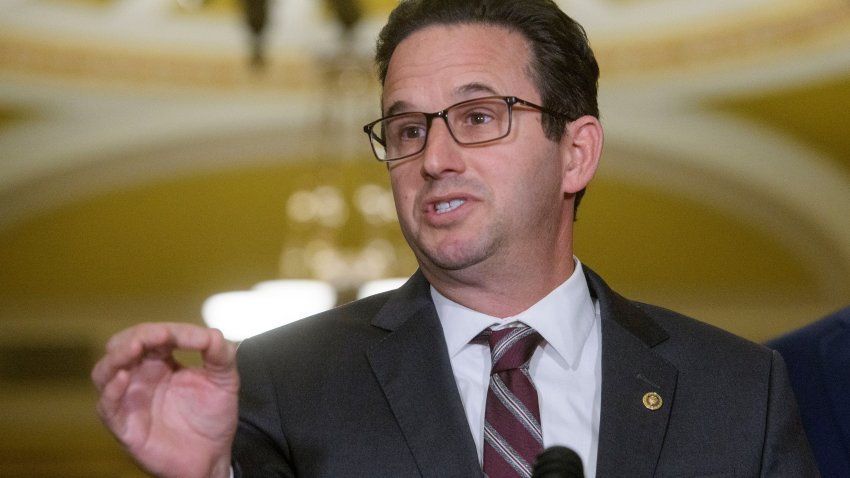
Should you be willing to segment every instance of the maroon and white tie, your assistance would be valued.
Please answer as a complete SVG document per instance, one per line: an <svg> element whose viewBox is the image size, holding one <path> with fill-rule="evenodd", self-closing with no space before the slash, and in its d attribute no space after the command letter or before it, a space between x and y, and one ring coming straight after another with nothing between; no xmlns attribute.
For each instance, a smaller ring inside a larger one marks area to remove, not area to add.
<svg viewBox="0 0 850 478"><path fill-rule="evenodd" d="M528 374L528 362L542 340L541 336L529 326L484 331L482 335L486 336L491 349L492 369L486 402L484 439L483 472L490 478L515 477L530 477L535 459L543 449L543 443L537 392Z"/></svg>

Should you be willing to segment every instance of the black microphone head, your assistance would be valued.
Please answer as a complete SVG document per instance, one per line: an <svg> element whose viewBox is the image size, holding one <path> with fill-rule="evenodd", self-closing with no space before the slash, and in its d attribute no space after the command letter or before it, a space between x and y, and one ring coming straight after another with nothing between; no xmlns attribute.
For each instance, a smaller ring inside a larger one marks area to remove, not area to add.
<svg viewBox="0 0 850 478"><path fill-rule="evenodd" d="M576 452L566 447L560 446L554 446L546 449L539 455L533 467L532 478L584 478L583 467L581 459Z"/></svg>

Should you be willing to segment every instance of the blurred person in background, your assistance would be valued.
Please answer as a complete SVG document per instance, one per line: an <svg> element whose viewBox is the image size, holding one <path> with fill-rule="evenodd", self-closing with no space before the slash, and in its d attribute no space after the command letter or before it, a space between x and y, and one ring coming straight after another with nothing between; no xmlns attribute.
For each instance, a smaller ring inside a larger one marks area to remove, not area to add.
<svg viewBox="0 0 850 478"><path fill-rule="evenodd" d="M780 352L786 362L790 378L799 406L804 427L817 460L822 476L826 478L850 477L850 305L829 315L809 325L770 341L768 346Z"/></svg>

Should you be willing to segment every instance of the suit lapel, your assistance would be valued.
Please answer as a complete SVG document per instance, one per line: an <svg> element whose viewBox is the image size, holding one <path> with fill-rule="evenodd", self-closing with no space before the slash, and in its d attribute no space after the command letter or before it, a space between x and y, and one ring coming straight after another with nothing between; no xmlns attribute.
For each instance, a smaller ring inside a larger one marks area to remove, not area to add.
<svg viewBox="0 0 850 478"><path fill-rule="evenodd" d="M417 273L385 306L374 319L373 325L392 331L389 335L367 353L371 366L401 429L422 475L426 477L465 476L481 476L481 470L476 451L453 375L443 332L431 300L429 288L421 273Z"/></svg>
<svg viewBox="0 0 850 478"><path fill-rule="evenodd" d="M372 324L392 332L367 353L368 358L417 464L422 476L481 476L481 468L453 376L443 333L430 297L427 281L418 273L387 302ZM653 352L651 348L668 338L667 333L637 307L611 290L595 273L585 267L585 273L592 293L600 303L602 322L602 405L597 463L597 477L620 476L625 469L634 476L652 476L660 454L675 393L677 377L676 368ZM651 399L644 405L644 396L653 393L662 399L661 407L655 410Z"/></svg>
<svg viewBox="0 0 850 478"><path fill-rule="evenodd" d="M828 394L837 426L840 430L846 445L850 447L850 409L847 405L847 398L850 393L850 349L850 316L843 319L835 320L830 326L828 332L821 336L819 347L820 361Z"/></svg>
<svg viewBox="0 0 850 478"><path fill-rule="evenodd" d="M666 340L669 336L655 322L633 304L612 291L594 272L584 268L592 293L600 303L602 322L602 396L597 467L597 477L621 476L625 469L632 476L653 476L663 443L676 388L677 369L652 351L652 347Z"/></svg>

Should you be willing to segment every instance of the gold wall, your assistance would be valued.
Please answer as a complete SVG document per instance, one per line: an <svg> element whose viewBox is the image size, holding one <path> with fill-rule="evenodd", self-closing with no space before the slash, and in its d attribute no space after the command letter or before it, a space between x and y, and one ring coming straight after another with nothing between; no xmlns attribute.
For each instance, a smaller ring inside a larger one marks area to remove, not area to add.
<svg viewBox="0 0 850 478"><path fill-rule="evenodd" d="M386 169L373 160L359 127L377 115L378 94L369 59L375 33L393 2L364 2L364 18L350 37L343 36L326 6L306 1L278 2L268 32L266 67L259 71L248 66L246 37L234 2L20 1L0 5L0 411L0 476L141 476L94 417L95 392L87 374L112 332L144 320L200 321L200 307L207 296L280 277L338 276L302 260L318 248L336 251L344 269L373 246L380 250L381 275L408 275L416 266L394 222L386 220ZM626 296L676 309L760 342L810 322L850 302L850 119L850 4L842 1L776 1L768 13L754 1L680 1L672 10L661 0L562 3L587 27L602 66L601 103L607 143L601 169L578 214L576 254ZM320 198L330 193L336 213L303 215L303 197ZM343 301L352 296L351 284L344 284Z"/></svg>

